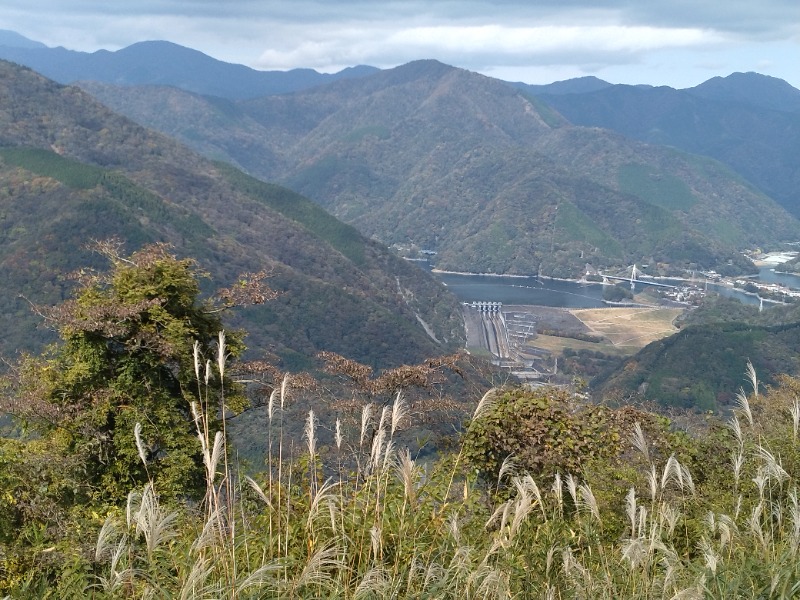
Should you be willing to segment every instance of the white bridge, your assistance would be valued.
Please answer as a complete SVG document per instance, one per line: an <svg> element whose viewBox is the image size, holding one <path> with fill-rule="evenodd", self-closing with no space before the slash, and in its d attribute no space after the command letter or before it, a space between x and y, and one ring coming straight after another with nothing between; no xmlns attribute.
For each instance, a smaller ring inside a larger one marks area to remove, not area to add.
<svg viewBox="0 0 800 600"><path fill-rule="evenodd" d="M633 290L637 282L646 285L676 289L678 286L655 282L649 279L640 279L639 276L641 272L634 263L631 268L631 273L630 277L613 276L602 274L603 279L603 283L608 283L609 280L630 282L631 290Z"/></svg>

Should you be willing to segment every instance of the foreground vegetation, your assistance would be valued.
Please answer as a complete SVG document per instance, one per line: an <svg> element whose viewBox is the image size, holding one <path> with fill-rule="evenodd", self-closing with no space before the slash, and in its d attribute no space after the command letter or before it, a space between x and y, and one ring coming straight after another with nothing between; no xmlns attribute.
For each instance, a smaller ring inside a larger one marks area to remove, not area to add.
<svg viewBox="0 0 800 600"><path fill-rule="evenodd" d="M797 492L797 402L784 404L799 388L793 381L766 398L743 400L741 414L711 436L713 447L669 431L660 423L635 421L631 441L619 437L615 451L597 457L598 445L573 428L558 436L575 471L554 470L553 454L531 455L531 474L509 454L497 471L476 476L471 459L482 441L473 434L506 403L547 404L550 393L492 392L482 399L462 449L424 466L394 444L394 434L407 418L402 397L373 416L366 404L361 430L344 432L337 421L334 448L317 448L314 411L308 414L304 455L281 461L281 405L290 400L285 387L273 396L271 432L275 442L262 474L250 479L225 464L224 438L205 436L202 415L197 423L206 475L207 492L200 503L165 502L152 480L132 491L121 505L98 512L92 507L73 507L70 526L55 540L48 533L57 523L29 523L13 541L4 530L2 585L9 597L179 598L676 598L791 597L798 591L800 520ZM4 444L3 461L6 483L13 472L8 441ZM13 491L6 494L4 512L20 500ZM553 435L564 423L543 421ZM377 428L371 444L366 436L371 423ZM359 465L353 470L344 467L352 458ZM786 407L785 419L770 421Z"/></svg>
<svg viewBox="0 0 800 600"><path fill-rule="evenodd" d="M751 366L728 421L711 418L690 432L678 430L667 419L630 406L615 409L587 403L563 390L500 387L483 394L454 447L422 462L404 446L402 435L425 416L400 393L379 401L421 373L410 367L371 378L367 367L330 356L346 374L374 392L357 403L312 407L305 415L302 438L290 434L299 424L287 422L290 406L302 401L308 375L268 380L263 431L267 449L255 473L242 470L227 436L227 420L245 403L243 381L235 381L239 337L223 333L214 305L197 301L191 261L178 261L157 246L127 258L116 255L111 275L88 277L75 300L46 314L58 323L62 341L46 357L24 359L5 380L2 408L17 415L18 435L0 439L0 595L17 598L707 598L791 597L800 591L800 504L796 487L800 471L800 381L788 378L766 391ZM226 303L270 296L258 283L245 281L219 296Z"/></svg>

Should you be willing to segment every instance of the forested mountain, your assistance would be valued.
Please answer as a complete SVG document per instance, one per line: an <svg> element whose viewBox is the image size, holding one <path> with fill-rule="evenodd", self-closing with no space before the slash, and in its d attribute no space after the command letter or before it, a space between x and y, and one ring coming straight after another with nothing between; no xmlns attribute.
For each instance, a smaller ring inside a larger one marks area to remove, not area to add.
<svg viewBox="0 0 800 600"><path fill-rule="evenodd" d="M578 275L589 265L602 269L637 262L668 263L674 268L701 267L733 272L749 268L738 252L746 247L797 239L800 229L796 220L730 170L715 161L663 147L636 142L608 130L574 126L541 101L502 82L433 61L420 61L355 80L338 82L299 93L226 103L173 89L151 88L129 89L87 83L85 88L110 106L140 122L173 135L210 156L232 161L257 177L280 182L320 203L335 215L385 244L436 251L438 267L455 270Z"/></svg>
<svg viewBox="0 0 800 600"><path fill-rule="evenodd" d="M311 69L294 69L287 71L258 71L245 66L220 61L198 51L165 41L152 41L140 42L114 52L102 50L91 53L69 50L62 47L49 48L11 32L7 32L0 40L0 58L29 67L58 82L66 84L81 80L90 80L125 85L155 84L172 86L191 91L226 98L248 98L300 90L341 79L361 77L376 71L375 67L361 66L349 68L334 74L320 73Z"/></svg>
<svg viewBox="0 0 800 600"><path fill-rule="evenodd" d="M239 322L251 332L247 342L254 352L274 352L284 360L284 366L301 366L318 350L331 350L373 365L394 365L450 350L462 343L463 327L456 300L431 277L322 211L317 205L286 189L258 181L224 164L210 162L173 141L113 113L78 88L59 85L27 69L0 61L0 279L0 310L3 332L2 351L5 355L38 346L44 336L28 303L55 304L63 300L69 282L61 275L77 267L99 263L85 246L92 240L116 236L126 241L128 251L157 240L171 243L179 255L195 257L219 287L232 284L241 272L269 271L269 284L281 294L277 300L241 313Z"/></svg>
<svg viewBox="0 0 800 600"><path fill-rule="evenodd" d="M545 93L538 97L577 125L610 129L629 137L649 143L673 146L688 152L709 156L725 163L796 216L800 214L800 91L781 80L753 73L736 73L724 78L714 78L694 88L679 91L668 87L651 87L616 85L601 89L569 94Z"/></svg>
<svg viewBox="0 0 800 600"><path fill-rule="evenodd" d="M690 94L707 99L730 103L736 103L785 112L800 112L800 91L781 79L752 72L745 73L737 72L725 77L714 77L694 87L683 90Z"/></svg>
<svg viewBox="0 0 800 600"><path fill-rule="evenodd" d="M519 82L512 83L513 86L519 89L535 95L548 94L566 94L585 93L604 89L612 86L612 84L593 76L587 76L538 85Z"/></svg>

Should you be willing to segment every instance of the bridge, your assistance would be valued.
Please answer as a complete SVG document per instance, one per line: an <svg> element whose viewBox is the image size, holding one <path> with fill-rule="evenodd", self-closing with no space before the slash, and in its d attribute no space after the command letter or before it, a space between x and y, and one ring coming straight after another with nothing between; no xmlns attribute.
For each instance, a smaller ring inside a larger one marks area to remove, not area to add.
<svg viewBox="0 0 800 600"><path fill-rule="evenodd" d="M610 280L626 282L639 283L646 285L668 288L673 289L677 289L678 286L669 284L660 283L646 279L633 279L632 281L630 277L624 277L607 275L603 275L604 280Z"/></svg>
<svg viewBox="0 0 800 600"><path fill-rule="evenodd" d="M678 286L654 282L648 279L647 280L639 279L639 275L642 273L634 263L630 268L631 272L629 277L613 276L600 273L603 278L603 284L608 283L609 280L629 282L632 290L634 289L635 283L640 282L644 285L648 285L673 289L677 289Z"/></svg>

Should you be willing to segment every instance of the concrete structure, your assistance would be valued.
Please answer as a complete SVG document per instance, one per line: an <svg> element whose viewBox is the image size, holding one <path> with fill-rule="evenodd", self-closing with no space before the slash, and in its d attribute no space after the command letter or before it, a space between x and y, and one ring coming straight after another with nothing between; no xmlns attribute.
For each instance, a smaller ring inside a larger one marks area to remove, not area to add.
<svg viewBox="0 0 800 600"><path fill-rule="evenodd" d="M484 302L486 301L477 302L473 301L470 307L482 313L500 313L502 309L502 302Z"/></svg>

